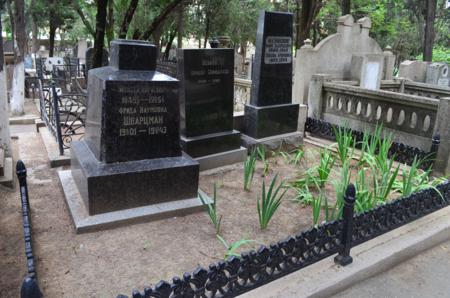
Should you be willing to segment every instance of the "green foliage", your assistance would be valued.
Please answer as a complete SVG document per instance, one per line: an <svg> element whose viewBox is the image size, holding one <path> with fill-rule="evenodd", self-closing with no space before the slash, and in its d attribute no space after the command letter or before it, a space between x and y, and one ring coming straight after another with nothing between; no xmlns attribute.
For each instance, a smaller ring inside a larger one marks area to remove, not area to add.
<svg viewBox="0 0 450 298"><path fill-rule="evenodd" d="M330 220L338 219L342 217L342 212L344 203L344 199L345 193L347 188L350 183L351 175L351 171L349 162L346 162L342 165L340 179L332 182L335 189L336 195L336 202L332 210Z"/></svg>
<svg viewBox="0 0 450 298"><path fill-rule="evenodd" d="M348 158L351 158L353 155L355 143L351 130L345 127L341 127L339 126L338 128L334 127L333 128L336 138L338 156L342 164L346 163Z"/></svg>
<svg viewBox="0 0 450 298"><path fill-rule="evenodd" d="M302 204L307 205L311 204L313 202L314 198L313 194L311 193L309 188L308 185L306 185L302 187L292 187L296 192L296 194L294 198L292 199L295 201Z"/></svg>
<svg viewBox="0 0 450 298"><path fill-rule="evenodd" d="M438 46L440 45L433 47L433 62L444 62L448 64L450 64L450 49L443 46ZM418 60L423 60L423 58L421 54L420 54L416 56L417 61Z"/></svg>
<svg viewBox="0 0 450 298"><path fill-rule="evenodd" d="M332 154L328 149L322 149L320 152L320 161L319 165L317 169L318 176L317 176L320 188L321 187L323 187L327 181L331 171L334 165L335 159Z"/></svg>
<svg viewBox="0 0 450 298"><path fill-rule="evenodd" d="M295 166L298 166L304 157L304 152L301 148L297 148L295 149L289 153L284 152L280 152L280 153L283 157L286 163L291 164Z"/></svg>
<svg viewBox="0 0 450 298"><path fill-rule="evenodd" d="M430 177L432 169L430 168L424 171L420 170L420 166L426 161L415 157L409 169L403 168L401 178L399 181L395 181L393 189L399 192L404 196L408 196L413 193L424 189L431 188L435 190L441 197L443 199L441 192L435 187L439 183L446 179L436 179L430 182Z"/></svg>
<svg viewBox="0 0 450 298"><path fill-rule="evenodd" d="M255 242L255 240L251 240L243 239L233 242L230 244L227 243L224 238L217 234L216 236L219 241L225 246L226 250L224 257L226 259L232 256L238 257L239 258L241 257L237 250L241 247L250 243Z"/></svg>
<svg viewBox="0 0 450 298"><path fill-rule="evenodd" d="M260 227L263 230L267 228L268 224L280 205L285 194L287 190L284 186L283 180L278 186L275 186L278 175L275 175L270 184L268 191L266 191L265 183L263 179L262 189L262 193L260 198L257 203L257 208Z"/></svg>
<svg viewBox="0 0 450 298"><path fill-rule="evenodd" d="M264 177L268 174L269 170L269 163L266 157L267 153L264 145L258 145L256 148L257 153L259 158L263 164L263 169L262 176Z"/></svg>
<svg viewBox="0 0 450 298"><path fill-rule="evenodd" d="M213 225L214 225L216 233L218 236L220 233L222 216L218 217L217 212L217 195L216 184L214 184L214 187L213 202L209 204L207 202L200 192L198 194L200 199L202 203L205 208L205 210L208 214Z"/></svg>
<svg viewBox="0 0 450 298"><path fill-rule="evenodd" d="M313 220L313 224L314 226L318 226L319 222L322 205L323 198L322 192L320 192L318 197L313 197L312 202Z"/></svg>
<svg viewBox="0 0 450 298"><path fill-rule="evenodd" d="M246 159L244 163L244 190L246 191L250 191L251 186L253 179L255 169L256 161L256 157L257 153L255 149L254 149Z"/></svg>

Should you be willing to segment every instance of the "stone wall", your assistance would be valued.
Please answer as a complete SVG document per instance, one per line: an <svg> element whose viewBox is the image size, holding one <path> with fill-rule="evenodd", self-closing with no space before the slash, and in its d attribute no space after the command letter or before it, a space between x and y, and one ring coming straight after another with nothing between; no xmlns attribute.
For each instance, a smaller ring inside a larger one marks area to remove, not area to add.
<svg viewBox="0 0 450 298"><path fill-rule="evenodd" d="M308 88L311 77L315 74L328 74L334 79L344 80L351 78L351 65L352 57L356 55L378 54L385 56L381 79L391 79L395 57L390 51L383 52L377 42L368 35L371 27L371 21L368 17L359 19L356 23L351 15L345 15L338 19L337 33L330 36L323 40L313 48L310 42L306 42L304 46L297 51L293 92L293 102L302 104L307 102Z"/></svg>

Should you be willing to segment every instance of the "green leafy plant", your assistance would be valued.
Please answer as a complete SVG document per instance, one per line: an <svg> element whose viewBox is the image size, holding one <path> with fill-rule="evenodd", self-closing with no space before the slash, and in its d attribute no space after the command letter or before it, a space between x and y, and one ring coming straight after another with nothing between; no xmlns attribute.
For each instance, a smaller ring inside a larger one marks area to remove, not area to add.
<svg viewBox="0 0 450 298"><path fill-rule="evenodd" d="M263 164L263 169L262 176L264 177L268 174L269 170L269 163L267 159L266 158L266 150L264 145L258 145L257 147L257 151L259 159L260 159Z"/></svg>
<svg viewBox="0 0 450 298"><path fill-rule="evenodd" d="M313 220L313 225L318 227L320 215L322 206L322 202L323 198L322 191L321 193L320 191L319 196L313 197L312 202Z"/></svg>
<svg viewBox="0 0 450 298"><path fill-rule="evenodd" d="M376 198L374 195L373 191L370 190L366 177L369 169L367 168L361 168L358 172L355 183L356 192L355 203L355 209L357 213L360 213L371 209L375 207L377 203Z"/></svg>
<svg viewBox="0 0 450 298"><path fill-rule="evenodd" d="M293 152L288 153L284 152L280 152L287 164L291 164L295 166L298 166L303 158L304 158L304 152L301 148L297 148L292 151Z"/></svg>
<svg viewBox="0 0 450 298"><path fill-rule="evenodd" d="M257 208L260 227L263 230L267 228L268 224L280 205L285 194L287 190L284 186L283 180L278 186L275 186L277 179L278 174L274 176L267 191L266 190L265 183L263 179L261 196L257 203Z"/></svg>
<svg viewBox="0 0 450 298"><path fill-rule="evenodd" d="M251 186L253 179L255 169L256 161L256 157L257 153L255 149L254 149L246 159L244 163L244 190L246 191L250 191Z"/></svg>
<svg viewBox="0 0 450 298"><path fill-rule="evenodd" d="M394 159L393 159L389 161L388 160L386 168L379 168L378 171L374 168L372 168L372 172L374 173L373 178L373 190L375 198L374 199L378 202L386 202L389 195L393 189L393 185L397 178L399 170L400 164L394 169Z"/></svg>
<svg viewBox="0 0 450 298"><path fill-rule="evenodd" d="M323 187L327 181L330 173L335 161L335 159L331 153L328 149L324 149L320 151L320 162L318 167L317 168L318 180L320 188L321 187Z"/></svg>
<svg viewBox="0 0 450 298"><path fill-rule="evenodd" d="M314 198L313 194L310 191L308 186L306 185L303 187L292 187L296 192L296 194L293 200L299 203L306 205L308 205L312 203Z"/></svg>
<svg viewBox="0 0 450 298"><path fill-rule="evenodd" d="M227 243L224 238L219 235L216 235L217 239L225 246L226 250L224 257L226 259L232 256L235 256L240 258L241 256L237 251L241 246L246 245L253 242L257 242L254 240L243 239L233 242L230 244Z"/></svg>
<svg viewBox="0 0 450 298"><path fill-rule="evenodd" d="M351 130L345 127L342 127L338 126L337 128L333 127L334 132L336 137L337 149L337 153L340 160L343 165L347 160L347 159L352 157L353 155L354 150L355 146L355 142Z"/></svg>
<svg viewBox="0 0 450 298"><path fill-rule="evenodd" d="M335 189L336 195L336 202L332 209L329 219L333 220L338 219L342 217L342 211L343 209L345 192L350 182L351 177L350 162L351 161L347 161L342 164L341 175L340 180L333 181L333 185Z"/></svg>
<svg viewBox="0 0 450 298"><path fill-rule="evenodd" d="M212 203L208 204L206 199L204 198L200 192L198 194L201 201L205 209L209 216L211 221L213 224L215 228L216 234L219 235L220 233L221 224L222 216L218 217L217 212L217 195L216 184L214 184L214 188L213 201Z"/></svg>
<svg viewBox="0 0 450 298"><path fill-rule="evenodd" d="M420 170L420 166L426 161L419 159L416 155L408 171L405 166L402 170L401 180L395 182L393 188L404 196L408 196L413 193L424 189L431 188L435 190L441 197L443 199L441 192L435 187L436 182L430 181L430 177L432 169L430 168L424 171ZM443 180L434 179L439 182Z"/></svg>

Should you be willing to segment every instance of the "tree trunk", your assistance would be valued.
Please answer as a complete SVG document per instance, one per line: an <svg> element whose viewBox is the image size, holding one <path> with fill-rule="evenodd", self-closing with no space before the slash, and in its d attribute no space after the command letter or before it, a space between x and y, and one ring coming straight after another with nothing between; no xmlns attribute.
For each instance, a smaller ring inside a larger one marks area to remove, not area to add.
<svg viewBox="0 0 450 298"><path fill-rule="evenodd" d="M50 21L49 36L49 57L53 57L54 55L55 37L56 33L56 29L58 29L54 26L54 22L52 21ZM50 15L52 15L51 13Z"/></svg>
<svg viewBox="0 0 450 298"><path fill-rule="evenodd" d="M108 16L106 34L107 36L108 48L110 43L114 38L114 0L110 0L108 3Z"/></svg>
<svg viewBox="0 0 450 298"><path fill-rule="evenodd" d="M129 26L131 22L139 2L139 0L131 0L127 10L121 23L121 24L119 32L119 38L124 39L126 38Z"/></svg>
<svg viewBox="0 0 450 298"><path fill-rule="evenodd" d="M164 55L164 59L167 60L168 60L171 48L174 40L177 35L177 30L175 29L169 36L168 42L167 42Z"/></svg>
<svg viewBox="0 0 450 298"><path fill-rule="evenodd" d="M78 2L78 0L72 2L76 11L80 17L80 18L85 26L87 31L90 33L95 40L95 32L85 15L80 6Z"/></svg>
<svg viewBox="0 0 450 298"><path fill-rule="evenodd" d="M24 86L25 80L24 57L26 50L27 43L26 38L25 24L24 5L24 0L15 0L15 15L14 13L15 27L16 44L15 51L15 64L13 78L12 90L11 111L13 115L24 115Z"/></svg>
<svg viewBox="0 0 450 298"><path fill-rule="evenodd" d="M15 46L16 41L15 34L15 28L14 11L13 13L11 2L13 0L6 0L7 10L8 8L8 14L10 18L11 34L11 39L13 43L13 47L15 50L16 44ZM16 51L14 51L14 61L16 58Z"/></svg>
<svg viewBox="0 0 450 298"><path fill-rule="evenodd" d="M177 42L177 46L178 48L182 48L183 46L183 36L184 30L183 32L184 26L184 7L183 3L180 3L178 10L177 23L177 29L178 33Z"/></svg>
<svg viewBox="0 0 450 298"><path fill-rule="evenodd" d="M209 12L206 17L205 31L203 48L206 48L208 42L210 26L210 23Z"/></svg>
<svg viewBox="0 0 450 298"><path fill-rule="evenodd" d="M423 60L431 62L432 60L433 48L435 35L434 26L435 16L436 12L437 0L426 0L425 19L424 41L423 48Z"/></svg>
<svg viewBox="0 0 450 298"><path fill-rule="evenodd" d="M169 3L155 19L154 19L149 28L142 36L143 41L144 40L148 40L150 36L152 36L154 31L158 28L158 27L166 18L183 0L173 0L173 1Z"/></svg>
<svg viewBox="0 0 450 298"><path fill-rule="evenodd" d="M323 5L322 0L304 0L302 6L297 34L297 38L296 42L299 48L304 45L304 40L308 39L310 33L311 27L316 17Z"/></svg>
<svg viewBox="0 0 450 298"><path fill-rule="evenodd" d="M351 10L351 0L341 0L341 9L342 15L345 15L350 14Z"/></svg>
<svg viewBox="0 0 450 298"><path fill-rule="evenodd" d="M96 28L94 46L94 51L92 68L97 68L102 66L102 56L104 45L104 41L106 22L106 18L107 6L108 0L97 0Z"/></svg>
<svg viewBox="0 0 450 298"><path fill-rule="evenodd" d="M36 20L36 14L34 13L31 14L32 28L32 53L35 54L36 54L39 49L38 40L38 28ZM35 0L31 0L30 5L30 7L33 7L35 4Z"/></svg>
<svg viewBox="0 0 450 298"><path fill-rule="evenodd" d="M10 142L9 119L8 103L7 98L6 70L4 66L4 61L3 38L1 33L0 36L0 147L4 150L5 156L10 157L12 154ZM0 3L0 32L2 32L1 14L3 6Z"/></svg>

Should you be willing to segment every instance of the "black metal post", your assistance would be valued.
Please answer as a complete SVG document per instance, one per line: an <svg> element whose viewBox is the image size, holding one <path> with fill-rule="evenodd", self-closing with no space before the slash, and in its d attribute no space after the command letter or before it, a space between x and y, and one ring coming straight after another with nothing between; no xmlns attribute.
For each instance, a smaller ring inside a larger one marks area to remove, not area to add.
<svg viewBox="0 0 450 298"><path fill-rule="evenodd" d="M343 224L341 250L338 255L334 258L334 262L342 266L345 266L349 264L353 261L350 255L350 250L352 246L352 240L353 220L354 208L356 192L354 184L349 184L346 190L345 197L344 195Z"/></svg>
<svg viewBox="0 0 450 298"><path fill-rule="evenodd" d="M25 246L25 253L27 260L27 275L24 280L22 284L21 291L21 298L41 298L42 294L37 283L37 278L35 270L32 243L30 211L27 183L26 176L27 178L27 171L25 166L23 162L19 160L16 165L16 171L19 182L19 186L21 199L24 236Z"/></svg>
<svg viewBox="0 0 450 298"><path fill-rule="evenodd" d="M59 149L60 155L64 155L64 151L61 130L60 116L59 112L58 97L56 90L55 84L53 82L52 86L53 100L54 116L55 122L55 126L57 141Z"/></svg>
<svg viewBox="0 0 450 298"><path fill-rule="evenodd" d="M440 136L439 132L433 136L432 141L431 150L430 148L431 159L435 159L439 148L440 142Z"/></svg>

